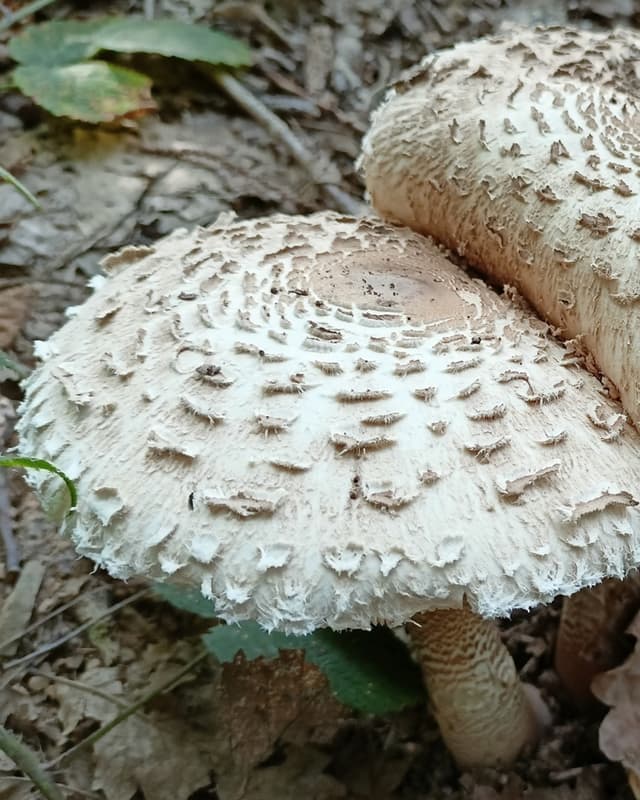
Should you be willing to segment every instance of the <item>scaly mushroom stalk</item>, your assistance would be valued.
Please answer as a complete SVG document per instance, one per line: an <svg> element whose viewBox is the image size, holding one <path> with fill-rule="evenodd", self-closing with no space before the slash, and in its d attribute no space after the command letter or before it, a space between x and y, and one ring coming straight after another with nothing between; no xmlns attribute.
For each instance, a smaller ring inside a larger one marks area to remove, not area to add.
<svg viewBox="0 0 640 800"><path fill-rule="evenodd" d="M513 762L525 746L536 742L544 721L536 711L519 678L512 658L502 642L496 626L468 609L443 609L416 614L407 628L419 658L432 708L444 740L460 767L505 765Z"/></svg>
<svg viewBox="0 0 640 800"><path fill-rule="evenodd" d="M640 600L640 573L634 571L623 580L609 579L593 587L588 587L565 599L557 635L554 657L554 666L567 691L577 705L586 706L595 701L591 692L591 682L597 674L613 668L621 663L628 651L624 639L624 632L637 611Z"/></svg>
<svg viewBox="0 0 640 800"><path fill-rule="evenodd" d="M266 628L301 634L319 627L366 628L382 621L397 627L417 613L448 607L459 621L465 604L480 617L495 618L574 592L602 576L623 574L640 559L640 512L634 492L640 483L640 438L594 377L566 359L566 352L521 303L500 296L456 266L427 239L374 218L354 219L326 213L302 217L278 216L247 221L224 217L209 228L177 232L148 248L127 248L103 262L108 275L64 327L37 349L43 363L27 378L19 428L22 450L54 461L78 485L78 508L62 525L79 550L119 578L139 575L201 588L226 622L253 618ZM487 632L473 634L467 622L456 635L453 653L464 654L468 668L458 670L458 687L507 675L513 690L502 703L488 696L459 728L454 745L462 763L504 763L529 738L527 717L505 654ZM434 666L428 670L445 728L459 711L444 712L448 667L438 676L438 650L432 638L426 651ZM513 740L479 747L476 733L502 708L501 726ZM49 508L67 498L49 476L28 474Z"/></svg>

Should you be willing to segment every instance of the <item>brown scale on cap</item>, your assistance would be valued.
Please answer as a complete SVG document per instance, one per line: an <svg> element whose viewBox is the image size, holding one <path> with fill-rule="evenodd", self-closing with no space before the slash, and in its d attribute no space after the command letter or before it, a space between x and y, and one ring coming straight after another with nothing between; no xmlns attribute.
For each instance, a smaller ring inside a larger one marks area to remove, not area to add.
<svg viewBox="0 0 640 800"><path fill-rule="evenodd" d="M403 624L415 613L447 608L451 624L469 646L454 675L424 667L429 680L437 680L442 727L461 763L504 763L531 739L530 711L519 683L499 678L514 671L482 621L574 592L606 575L621 575L640 558L640 515L635 494L640 483L640 439L592 375L566 359L567 352L513 296L502 297L457 267L425 237L376 221L326 214L245 221L226 218L209 228L176 232L146 251L109 259L112 273L60 331L37 348L43 362L27 381L20 425L21 451L52 459L77 482L79 506L62 524L79 550L118 577L138 575L199 587L226 621L252 618L267 628L302 633L321 627L366 628L375 623ZM471 654L476 642L485 642L499 680L472 693L478 668ZM504 708L504 734L475 755L465 732L489 730L497 706ZM30 474L47 506L59 507L65 496L54 475ZM115 372L104 354L123 354L127 374ZM317 346L332 348L327 358L305 345L312 334ZM434 629L429 635L434 654L446 647ZM587 460L598 464L598 470L582 470Z"/></svg>

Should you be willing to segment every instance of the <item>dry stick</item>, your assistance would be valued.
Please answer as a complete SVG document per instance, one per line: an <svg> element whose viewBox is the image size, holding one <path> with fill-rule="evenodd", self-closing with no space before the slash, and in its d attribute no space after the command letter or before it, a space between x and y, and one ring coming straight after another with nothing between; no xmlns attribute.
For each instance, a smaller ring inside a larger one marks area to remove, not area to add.
<svg viewBox="0 0 640 800"><path fill-rule="evenodd" d="M81 625L64 635L44 645L21 658L15 659L3 665L5 670L27 663L40 657L52 651L100 621L126 606L131 604L150 591L150 588L146 588L111 606L107 609Z"/></svg>
<svg viewBox="0 0 640 800"><path fill-rule="evenodd" d="M33 783L47 800L64 800L63 796L56 785L46 773L39 763L35 754L13 734L5 728L0 725L0 748Z"/></svg>
<svg viewBox="0 0 640 800"><path fill-rule="evenodd" d="M82 682L70 679L40 670L33 668L29 668L28 673L43 677L50 681L59 683L95 696L113 704L123 710L128 709L128 704L124 701L117 697L90 685Z"/></svg>
<svg viewBox="0 0 640 800"><path fill-rule="evenodd" d="M6 469L0 469L0 537L4 546L5 560L7 572L14 575L19 573L21 559L20 552L13 533L13 521L11 513L8 478ZM7 406L12 411L6 415L0 428L0 452L5 450L13 431L13 411L10 403L6 400ZM4 409L0 407L0 413ZM1 403L5 402L3 397Z"/></svg>
<svg viewBox="0 0 640 800"><path fill-rule="evenodd" d="M105 585L100 585L81 594L74 598L70 601L56 608L48 614L32 623L23 629L23 631L0 643L0 652L4 651L9 645L14 643L52 619L58 616L93 594L105 590Z"/></svg>
<svg viewBox="0 0 640 800"><path fill-rule="evenodd" d="M62 753L47 764L49 769L74 756L79 750L96 743L123 721L138 711L152 699L171 688L178 680L193 669L193 667L208 657L208 653L204 651L194 658L168 680L159 686L143 695L142 697L103 726L75 745Z"/></svg>
<svg viewBox="0 0 640 800"><path fill-rule="evenodd" d="M333 184L326 183L322 170L318 165L317 156L310 152L281 119L273 113L239 81L227 71L216 69L206 74L211 75L216 84L226 92L244 111L265 127L270 134L280 140L292 156L310 175L314 182L320 186L339 211L355 216L361 216L365 209L363 204Z"/></svg>
<svg viewBox="0 0 640 800"><path fill-rule="evenodd" d="M4 549L6 569L8 573L17 574L20 570L20 552L13 534L13 526L10 505L7 476L6 470L0 469L0 536Z"/></svg>
<svg viewBox="0 0 640 800"><path fill-rule="evenodd" d="M86 797L91 799L89 800L104 800L104 795L93 792L74 786L57 781L56 786L61 790L73 796L77 795L81 797ZM10 780L16 782L31 782L29 778L17 776L11 776Z"/></svg>

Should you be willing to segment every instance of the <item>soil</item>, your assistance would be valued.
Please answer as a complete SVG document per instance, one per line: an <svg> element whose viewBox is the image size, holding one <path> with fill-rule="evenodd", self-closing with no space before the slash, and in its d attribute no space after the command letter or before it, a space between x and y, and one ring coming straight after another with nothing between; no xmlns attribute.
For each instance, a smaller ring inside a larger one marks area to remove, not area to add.
<svg viewBox="0 0 640 800"><path fill-rule="evenodd" d="M624 769L606 759L597 746L602 705L579 713L564 695L552 668L551 656L560 603L503 622L504 636L524 680L539 688L554 718L537 751L524 754L513 770L460 773L443 747L428 709L417 708L380 718L357 715L334 700L323 676L294 651L273 662L243 660L223 666L201 660L172 684L171 678L198 655L199 637L209 622L175 609L155 597L142 582L118 583L77 557L45 517L17 471L0 474L0 517L8 513L17 554L0 544L0 646L15 634L20 638L0 650L0 723L20 735L50 772L65 797L116 800L264 800L356 798L411 800L584 800L633 798ZM51 118L19 93L0 93L0 162L38 196L43 208L36 212L9 184L0 184L0 348L28 367L34 366L33 341L47 337L64 322L65 310L86 297L103 255L125 244L147 244L177 227L211 223L222 210L248 217L276 212L303 213L331 207L337 196L356 209L362 207L363 186L353 166L368 118L390 80L432 50L494 31L502 24L573 24L592 28L640 25L640 9L632 0L338 0L255 2L240 0L163 0L155 14L214 25L250 43L255 65L241 78L258 99L278 114L308 150L327 185L314 182L308 166L294 162L280 140L248 116L191 65L149 57L133 61L154 77L158 113L99 127ZM141 13L140 1L110 3L62 2L45 8L36 19L82 17L106 12ZM4 446L12 444L11 421L21 393L14 374L0 367L0 434ZM40 795L0 750L0 799L16 800ZM154 688L168 685L107 735L62 755ZM7 32L0 34L0 71L8 71ZM130 599L119 611L113 605Z"/></svg>

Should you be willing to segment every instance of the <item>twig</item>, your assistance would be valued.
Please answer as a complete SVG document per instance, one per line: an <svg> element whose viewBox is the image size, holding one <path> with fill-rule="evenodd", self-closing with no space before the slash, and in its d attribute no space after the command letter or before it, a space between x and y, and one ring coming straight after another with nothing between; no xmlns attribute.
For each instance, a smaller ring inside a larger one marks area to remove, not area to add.
<svg viewBox="0 0 640 800"><path fill-rule="evenodd" d="M54 2L56 0L34 0L34 1L15 11L11 12L0 21L0 32L6 30L16 23L44 8Z"/></svg>
<svg viewBox="0 0 640 800"><path fill-rule="evenodd" d="M104 611L74 629L66 634L44 645L21 658L15 659L4 664L4 669L9 669L29 662L56 649L60 646L89 628L101 620L111 615L126 606L131 604L150 591L149 587L139 591L127 598L111 606Z"/></svg>
<svg viewBox="0 0 640 800"><path fill-rule="evenodd" d="M89 798L92 800L104 800L104 795L93 792L74 786L57 781L56 785L59 789L67 792L72 796L76 795ZM30 782L29 778L18 776L11 776L9 780L17 782Z"/></svg>
<svg viewBox="0 0 640 800"><path fill-rule="evenodd" d="M278 139L284 145L291 155L309 174L314 182L321 187L338 211L356 216L363 215L364 205L334 184L327 183L323 174L324 168L318 166L317 156L310 152L285 123L265 106L247 87L226 70L216 69L209 72L216 84L222 89L248 114L267 129L270 134Z"/></svg>
<svg viewBox="0 0 640 800"><path fill-rule="evenodd" d="M75 755L79 750L96 743L118 725L139 710L151 700L160 694L170 689L181 677L189 672L199 663L209 657L206 651L196 656L168 680L159 686L143 695L141 698L93 733L49 762L47 766L51 768Z"/></svg>
<svg viewBox="0 0 640 800"><path fill-rule="evenodd" d="M47 679L93 695L113 704L122 710L128 709L128 704L124 701L108 693L90 685L82 682L62 677L58 675L33 668L29 668L29 674L41 676Z"/></svg>
<svg viewBox="0 0 640 800"><path fill-rule="evenodd" d="M29 633L58 616L93 594L99 591L104 591L104 586L100 585L77 596L70 601L58 607L40 619L35 621L29 625L21 632L0 643L0 652L5 650L11 644L19 640Z"/></svg>
<svg viewBox="0 0 640 800"><path fill-rule="evenodd" d="M20 571L21 558L19 549L13 533L13 523L7 475L5 471L0 469L0 536L4 549L7 573L17 575ZM15 413L10 402L4 398L0 398L0 452L4 451L12 435Z"/></svg>
<svg viewBox="0 0 640 800"><path fill-rule="evenodd" d="M15 575L20 572L20 566L21 558L19 549L13 533L13 526L10 505L7 476L6 471L0 469L0 536L4 549L5 561L7 572Z"/></svg>
<svg viewBox="0 0 640 800"><path fill-rule="evenodd" d="M16 178L7 170L0 165L0 179L9 183L29 202L37 209L41 210L42 206L34 195L28 190L26 186Z"/></svg>
<svg viewBox="0 0 640 800"><path fill-rule="evenodd" d="M24 744L13 734L5 728L0 725L0 748L33 783L47 800L64 800L63 796L56 785L41 767L33 751Z"/></svg>

